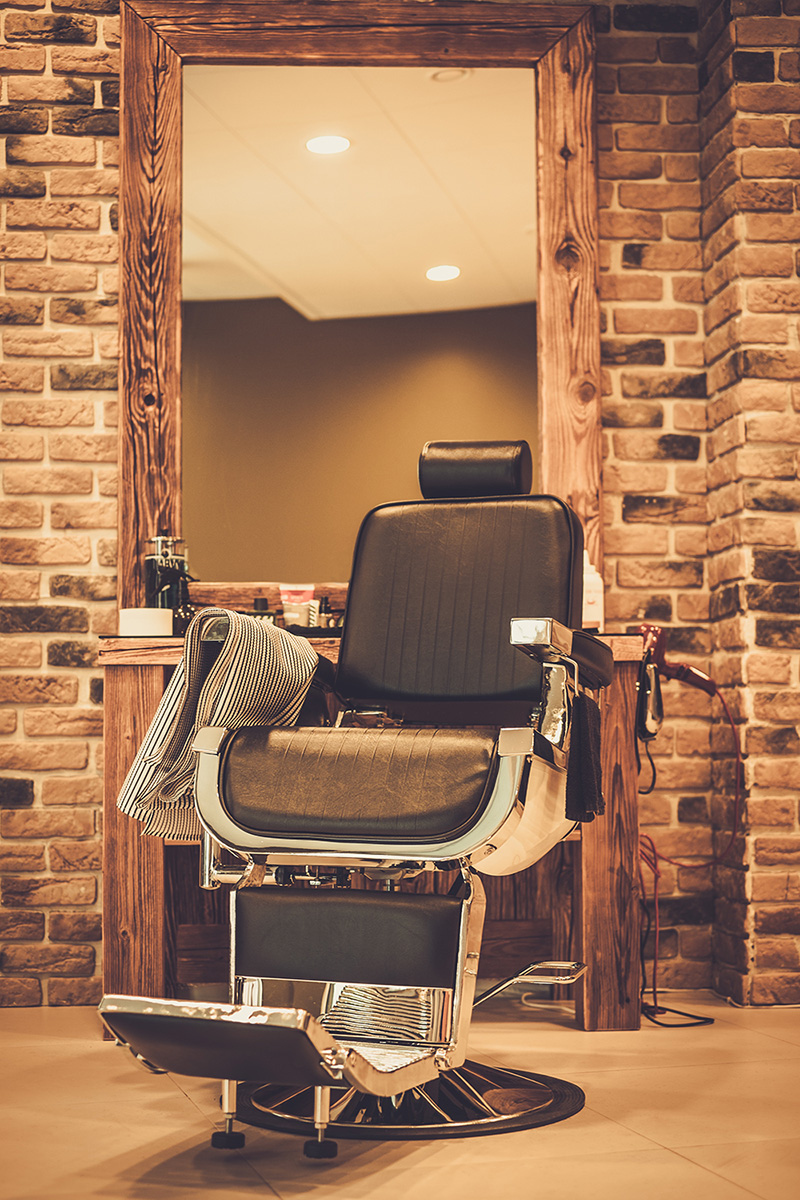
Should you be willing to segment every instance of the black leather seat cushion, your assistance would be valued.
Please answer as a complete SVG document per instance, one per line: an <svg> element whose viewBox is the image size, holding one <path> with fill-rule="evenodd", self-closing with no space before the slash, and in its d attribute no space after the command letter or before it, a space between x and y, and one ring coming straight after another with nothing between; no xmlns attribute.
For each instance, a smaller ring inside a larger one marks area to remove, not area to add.
<svg viewBox="0 0 800 1200"><path fill-rule="evenodd" d="M383 845L394 840L423 842L448 839L470 828L481 814L491 792L497 769L495 730L386 728L382 729L257 727L238 730L227 743L222 769L222 794L224 806L236 822L249 830L271 835L365 841Z"/></svg>

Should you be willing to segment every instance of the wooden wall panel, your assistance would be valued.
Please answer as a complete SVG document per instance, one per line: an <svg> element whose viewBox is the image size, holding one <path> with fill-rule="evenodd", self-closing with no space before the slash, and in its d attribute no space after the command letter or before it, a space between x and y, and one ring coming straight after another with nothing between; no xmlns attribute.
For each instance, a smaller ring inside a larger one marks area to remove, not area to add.
<svg viewBox="0 0 800 1200"><path fill-rule="evenodd" d="M601 569L600 320L597 274L597 212L594 59L591 17L585 16L540 63L537 69L540 275L537 324L539 347L539 430L541 491L564 498L581 518L591 561Z"/></svg>
<svg viewBox="0 0 800 1200"><path fill-rule="evenodd" d="M121 77L121 162L120 223L121 261L121 325L119 487L119 607L135 607L145 602L141 558L145 539L162 530L179 533L181 524L181 433L180 429L181 289L182 86L180 58L124 3L122 7L122 36L125 48Z"/></svg>

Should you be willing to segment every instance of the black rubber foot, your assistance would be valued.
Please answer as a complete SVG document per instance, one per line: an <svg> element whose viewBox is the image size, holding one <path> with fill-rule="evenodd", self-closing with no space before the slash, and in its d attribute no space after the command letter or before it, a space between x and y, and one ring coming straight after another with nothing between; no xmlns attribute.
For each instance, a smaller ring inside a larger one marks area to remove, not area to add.
<svg viewBox="0 0 800 1200"><path fill-rule="evenodd" d="M215 1131L211 1137L211 1147L219 1149L241 1149L245 1144L245 1137L244 1133L240 1132Z"/></svg>
<svg viewBox="0 0 800 1200"><path fill-rule="evenodd" d="M303 1152L305 1157L313 1159L332 1159L336 1157L338 1153L338 1147L336 1142L328 1139L321 1141L315 1139L311 1139L304 1142Z"/></svg>

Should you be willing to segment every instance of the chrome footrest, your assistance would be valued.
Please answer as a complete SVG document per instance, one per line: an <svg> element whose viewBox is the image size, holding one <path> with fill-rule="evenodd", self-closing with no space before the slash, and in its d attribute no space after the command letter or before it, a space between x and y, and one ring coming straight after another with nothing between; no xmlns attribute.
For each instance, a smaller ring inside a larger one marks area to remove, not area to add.
<svg viewBox="0 0 800 1200"><path fill-rule="evenodd" d="M258 1007L113 995L104 997L99 1014L117 1041L126 1047L149 1068L195 1076L242 1081L257 1080L281 1085L321 1087L345 1083L377 1096L389 1096L435 1079L439 1073L440 1048L384 1043L365 1045L336 1039L309 1012L298 1008Z"/></svg>
<svg viewBox="0 0 800 1200"><path fill-rule="evenodd" d="M573 961L548 960L531 964L522 971L509 977L481 994L474 1002L473 1007L492 998L516 983L528 983L545 986L560 985L570 985L580 979L587 969L586 964Z"/></svg>

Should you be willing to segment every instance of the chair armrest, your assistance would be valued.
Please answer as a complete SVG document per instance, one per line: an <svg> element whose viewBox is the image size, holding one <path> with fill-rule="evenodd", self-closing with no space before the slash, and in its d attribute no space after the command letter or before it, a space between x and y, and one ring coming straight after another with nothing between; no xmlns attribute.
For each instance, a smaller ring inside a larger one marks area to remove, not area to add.
<svg viewBox="0 0 800 1200"><path fill-rule="evenodd" d="M579 630L572 630L552 618L518 618L511 619L510 643L539 662L554 663L570 660L577 665L582 683L589 688L606 687L612 682L614 670L613 657L610 647L593 635Z"/></svg>

